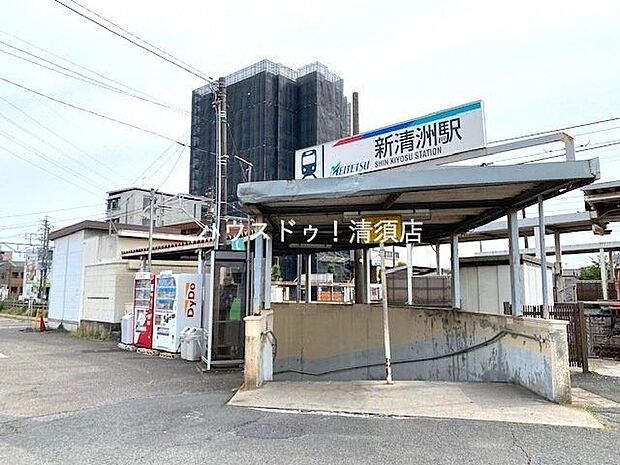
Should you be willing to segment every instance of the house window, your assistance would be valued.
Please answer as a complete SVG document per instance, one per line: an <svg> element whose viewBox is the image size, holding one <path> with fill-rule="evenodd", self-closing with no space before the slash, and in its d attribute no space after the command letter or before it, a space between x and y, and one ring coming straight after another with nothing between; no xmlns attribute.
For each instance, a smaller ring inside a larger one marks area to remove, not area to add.
<svg viewBox="0 0 620 465"><path fill-rule="evenodd" d="M120 197L116 197L118 198L114 198L108 199L107 204L107 209L110 210L114 210L119 209L120 203Z"/></svg>
<svg viewBox="0 0 620 465"><path fill-rule="evenodd" d="M12 278L19 278L19 272L12 272L11 274Z"/></svg>
<svg viewBox="0 0 620 465"><path fill-rule="evenodd" d="M13 294L15 294L19 291L17 291L17 288L18 287L14 286L10 288L10 292Z"/></svg>

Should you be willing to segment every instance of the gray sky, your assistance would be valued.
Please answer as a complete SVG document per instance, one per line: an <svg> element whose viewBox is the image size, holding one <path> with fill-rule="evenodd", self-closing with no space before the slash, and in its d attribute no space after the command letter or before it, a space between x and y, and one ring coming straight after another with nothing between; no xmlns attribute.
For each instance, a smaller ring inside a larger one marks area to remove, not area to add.
<svg viewBox="0 0 620 465"><path fill-rule="evenodd" d="M85 0L81 3L216 78L265 58L295 67L319 60L343 77L347 92L360 91L362 131L478 99L484 99L488 141L620 115L620 27L620 3L611 1L521 1L347 2L237 1L233 2ZM103 219L105 190L133 185L159 188L172 192L188 191L189 150L169 150L154 169L144 170L169 147L171 142L62 106L0 81L0 96L67 140L61 140L32 121L6 102L0 99L0 145L23 159L0 149L0 240L21 240L44 215L7 216L72 208L48 213L56 227L87 218ZM192 90L204 82L145 52L72 13L52 0L3 1L0 13L0 40L40 55L44 53L18 40L22 39L188 111ZM0 53L0 76L45 93L176 138L187 139L190 116L85 84ZM620 177L620 146L582 153L583 158L600 157L603 181ZM620 139L620 122L572 131L580 144ZM578 193L570 193L558 201L548 202L548 213L584 210ZM588 234L567 238L567 242L594 239ZM588 263L588 258L570 259L572 264ZM45 159L18 144L34 147ZM580 136L585 131L612 129ZM15 52L1 43L0 50ZM504 246L487 244L485 250Z"/></svg>

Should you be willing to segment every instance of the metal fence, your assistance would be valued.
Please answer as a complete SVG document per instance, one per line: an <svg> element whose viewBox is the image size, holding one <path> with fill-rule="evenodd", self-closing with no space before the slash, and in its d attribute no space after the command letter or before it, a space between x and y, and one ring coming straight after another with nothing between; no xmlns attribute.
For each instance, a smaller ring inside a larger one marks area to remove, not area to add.
<svg viewBox="0 0 620 465"><path fill-rule="evenodd" d="M586 314L586 327L588 336L587 341L588 354L590 357L611 358L620 358L620 318L615 309L607 308L602 308Z"/></svg>

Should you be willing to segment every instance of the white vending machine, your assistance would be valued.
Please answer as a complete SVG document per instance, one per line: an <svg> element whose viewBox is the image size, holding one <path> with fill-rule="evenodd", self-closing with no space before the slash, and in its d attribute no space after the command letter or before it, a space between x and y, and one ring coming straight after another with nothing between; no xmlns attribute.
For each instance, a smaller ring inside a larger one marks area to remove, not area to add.
<svg viewBox="0 0 620 465"><path fill-rule="evenodd" d="M176 353L180 351L180 333L186 327L201 327L201 319L202 283L200 274L175 274L171 272L163 272L156 277L154 312L153 335L153 349Z"/></svg>

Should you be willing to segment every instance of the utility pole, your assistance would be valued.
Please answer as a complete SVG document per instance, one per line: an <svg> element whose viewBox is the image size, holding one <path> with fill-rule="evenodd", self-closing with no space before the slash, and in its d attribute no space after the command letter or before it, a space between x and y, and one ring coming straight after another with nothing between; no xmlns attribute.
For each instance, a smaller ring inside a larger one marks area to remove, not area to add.
<svg viewBox="0 0 620 465"><path fill-rule="evenodd" d="M40 299L47 299L47 296L45 292L50 259L49 255L49 240L50 224L47 216L43 219L42 236L42 247L39 253L40 273L40 277L37 296Z"/></svg>
<svg viewBox="0 0 620 465"><path fill-rule="evenodd" d="M218 80L216 107L218 115L217 123L219 127L219 137L217 141L218 147L218 191L219 189L217 221L216 227L219 234L217 242L222 248L226 248L226 229L227 207L227 168L228 164L227 141L227 98L225 78L221 76Z"/></svg>
<svg viewBox="0 0 620 465"><path fill-rule="evenodd" d="M154 222L154 216L155 196L155 192L154 188L151 188L151 196L149 210L150 211L149 216L149 231L148 246L148 250L147 267L148 271L151 271L152 261L153 236Z"/></svg>

